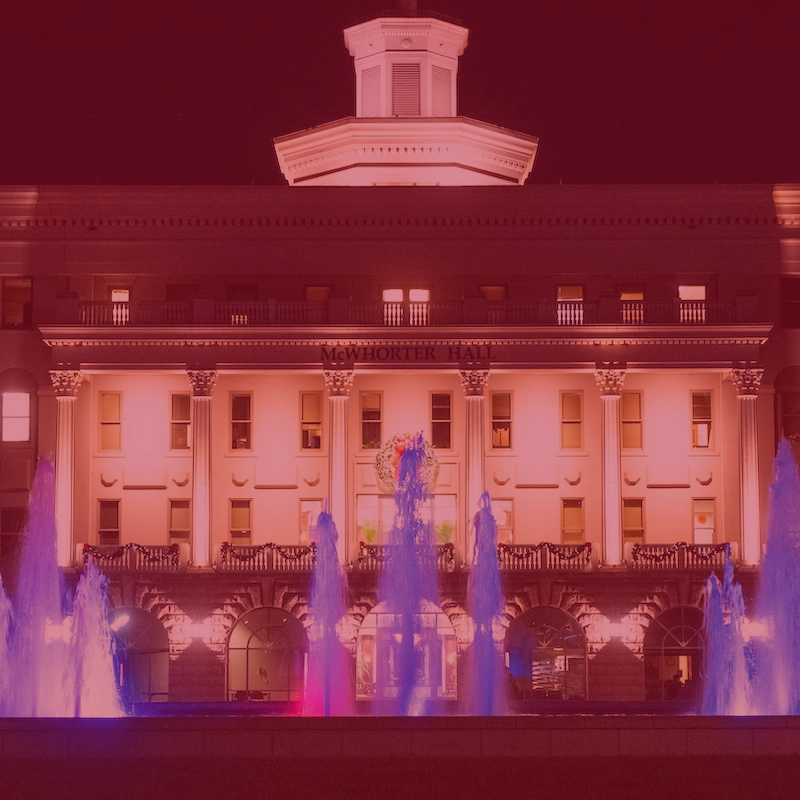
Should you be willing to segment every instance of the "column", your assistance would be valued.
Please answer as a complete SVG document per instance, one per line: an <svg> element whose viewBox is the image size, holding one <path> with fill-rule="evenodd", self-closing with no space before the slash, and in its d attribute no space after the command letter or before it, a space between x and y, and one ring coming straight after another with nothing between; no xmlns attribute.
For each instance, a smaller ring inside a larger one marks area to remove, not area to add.
<svg viewBox="0 0 800 800"><path fill-rule="evenodd" d="M75 405L78 391L84 376L79 370L67 369L50 370L50 375L57 401L57 413L55 475L55 512L57 536L56 553L59 566L68 566L75 561L73 533L75 421Z"/></svg>
<svg viewBox="0 0 800 800"><path fill-rule="evenodd" d="M347 434L348 400L354 377L354 370L332 368L322 370L328 397L328 510L332 517L339 535L337 546L340 561L344 563L348 559L349 545L346 526L347 522L348 488Z"/></svg>
<svg viewBox="0 0 800 800"><path fill-rule="evenodd" d="M732 369L732 379L737 392L738 441L740 496L741 541L742 545L741 559L746 565L757 565L761 558L760 507L758 467L757 406L756 402L764 370L749 367Z"/></svg>
<svg viewBox="0 0 800 800"><path fill-rule="evenodd" d="M474 551L474 530L473 519L478 510L480 496L485 490L485 391L489 376L489 369L469 368L459 370L460 382L465 393L466 405L466 446L465 450L466 496L466 506L467 512L464 562L472 563Z"/></svg>
<svg viewBox="0 0 800 800"><path fill-rule="evenodd" d="M211 470L212 396L218 373L214 370L186 370L192 387L192 454L193 458L192 481L192 566L200 568L207 568L211 566Z"/></svg>
<svg viewBox="0 0 800 800"><path fill-rule="evenodd" d="M625 370L616 365L604 365L595 372L596 382L601 395L601 431L603 564L611 566L622 564L621 471L620 413L621 393L624 382Z"/></svg>

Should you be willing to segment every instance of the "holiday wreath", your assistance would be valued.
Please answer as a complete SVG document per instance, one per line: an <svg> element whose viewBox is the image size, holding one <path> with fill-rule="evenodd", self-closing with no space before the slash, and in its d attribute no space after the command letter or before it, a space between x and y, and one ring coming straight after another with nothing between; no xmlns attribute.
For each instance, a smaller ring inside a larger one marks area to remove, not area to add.
<svg viewBox="0 0 800 800"><path fill-rule="evenodd" d="M393 494L397 490L401 457L406 450L414 448L422 450L423 456L418 476L429 491L435 487L439 466L433 446L419 434L396 434L387 441L380 449L375 460L375 470L379 484L383 490Z"/></svg>

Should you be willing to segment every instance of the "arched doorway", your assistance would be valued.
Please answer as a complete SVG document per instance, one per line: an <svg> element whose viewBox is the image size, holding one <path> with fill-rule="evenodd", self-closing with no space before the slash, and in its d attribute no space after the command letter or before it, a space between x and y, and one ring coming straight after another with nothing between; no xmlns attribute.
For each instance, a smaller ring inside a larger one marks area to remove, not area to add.
<svg viewBox="0 0 800 800"><path fill-rule="evenodd" d="M127 706L141 702L166 702L169 698L169 641L167 632L158 620L150 613L142 609L122 607L112 610L109 616L109 623L115 637L118 678L123 703Z"/></svg>
<svg viewBox="0 0 800 800"><path fill-rule="evenodd" d="M275 607L263 607L249 611L237 621L230 634L227 653L227 696L229 700L251 700L293 702L302 700L304 687L305 659L308 648L308 639L302 624L290 613Z"/></svg>
<svg viewBox="0 0 800 800"><path fill-rule="evenodd" d="M518 699L585 699L587 695L587 660L585 635L578 621L568 613L555 607L542 606L530 609L512 621L506 634L505 648L513 686Z"/></svg>
<svg viewBox="0 0 800 800"><path fill-rule="evenodd" d="M356 660L356 696L358 700L387 700L398 696L398 680L395 671L395 653L399 643L396 615L389 612L386 603L380 603L371 610L364 619L358 633ZM419 654L417 673L417 685L420 697L430 700L455 700L457 696L457 646L454 628L446 614L437 606L429 601L423 601L422 611L418 615L415 637L415 647Z"/></svg>
<svg viewBox="0 0 800 800"><path fill-rule="evenodd" d="M650 622L644 638L645 694L647 700L667 700L690 699L696 695L702 664L704 642L702 633L703 613L697 607L681 606L663 612Z"/></svg>

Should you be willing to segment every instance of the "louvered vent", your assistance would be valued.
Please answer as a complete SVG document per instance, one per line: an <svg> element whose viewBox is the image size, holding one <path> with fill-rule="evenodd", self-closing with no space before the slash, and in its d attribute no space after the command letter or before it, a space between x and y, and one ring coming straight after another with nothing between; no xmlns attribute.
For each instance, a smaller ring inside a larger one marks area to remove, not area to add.
<svg viewBox="0 0 800 800"><path fill-rule="evenodd" d="M397 116L420 116L420 64L404 64L392 64L392 115Z"/></svg>
<svg viewBox="0 0 800 800"><path fill-rule="evenodd" d="M436 65L432 65L432 114L436 117L448 117L453 114L451 106L451 86L452 74L450 70Z"/></svg>
<svg viewBox="0 0 800 800"><path fill-rule="evenodd" d="M365 69L361 73L361 116L366 117L378 117L381 115L380 92L380 66L375 66Z"/></svg>

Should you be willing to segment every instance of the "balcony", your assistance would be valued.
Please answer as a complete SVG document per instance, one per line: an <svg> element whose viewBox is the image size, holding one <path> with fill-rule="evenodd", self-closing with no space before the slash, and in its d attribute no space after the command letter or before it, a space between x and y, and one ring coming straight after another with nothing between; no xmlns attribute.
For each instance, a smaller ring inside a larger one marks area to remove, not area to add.
<svg viewBox="0 0 800 800"><path fill-rule="evenodd" d="M624 557L628 570L702 570L707 572L724 567L726 552L734 563L737 561L737 543L703 544L690 544L683 542L672 544L638 544L626 543Z"/></svg>
<svg viewBox="0 0 800 800"><path fill-rule="evenodd" d="M187 568L189 559L189 544L176 544L164 546L141 545L136 543L128 543L124 545L92 545L85 543L77 544L76 563L85 566L91 558L93 564L104 572L181 572Z"/></svg>
<svg viewBox="0 0 800 800"><path fill-rule="evenodd" d="M498 544L498 561L501 570L511 572L534 571L543 571L590 570L596 568L596 561L592 544L568 545L543 542L537 544L523 545Z"/></svg>
<svg viewBox="0 0 800 800"><path fill-rule="evenodd" d="M362 572L382 571L391 556L393 545L379 544L371 544L360 542L357 558L353 566L354 570ZM454 545L448 543L435 545L435 560L436 570L442 572L453 572L456 566Z"/></svg>
<svg viewBox="0 0 800 800"><path fill-rule="evenodd" d="M252 546L236 545L225 542L219 548L216 564L219 572L313 572L316 561L316 547L313 543L309 545L280 545L273 543Z"/></svg>
<svg viewBox="0 0 800 800"><path fill-rule="evenodd" d="M757 322L752 298L740 297L730 301L623 301L613 298L593 302L579 301L486 301L480 298L470 298L456 302L368 302L337 299L320 302L291 301L225 302L201 299L190 302L88 302L69 297L58 299L57 323L91 326L205 325L245 326L283 326L330 325L402 328L461 325L513 326L656 325L671 324L689 326Z"/></svg>

